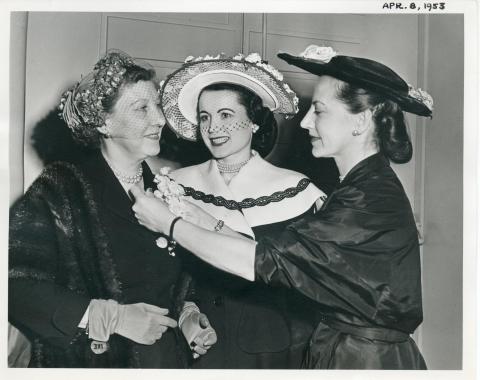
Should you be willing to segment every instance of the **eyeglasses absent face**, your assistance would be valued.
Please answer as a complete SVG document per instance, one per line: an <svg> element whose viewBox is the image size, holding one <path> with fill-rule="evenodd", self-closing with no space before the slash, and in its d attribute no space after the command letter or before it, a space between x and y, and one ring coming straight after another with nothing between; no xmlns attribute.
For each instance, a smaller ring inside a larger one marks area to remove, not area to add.
<svg viewBox="0 0 480 380"><path fill-rule="evenodd" d="M234 91L226 90L206 90L200 96L198 106L198 115L200 131L203 140L210 151L215 158L223 158L246 151L250 152L251 147L252 129L253 123L249 118L245 107L239 101L238 95Z"/></svg>
<svg viewBox="0 0 480 380"><path fill-rule="evenodd" d="M162 129L165 124L165 118L160 108L159 96L154 82L150 81L139 81L133 84L127 84L121 90L121 94L113 108L112 112L106 117L106 127L112 141L121 145L129 151L134 151L138 149L138 154L155 155L159 153L159 141Z"/></svg>

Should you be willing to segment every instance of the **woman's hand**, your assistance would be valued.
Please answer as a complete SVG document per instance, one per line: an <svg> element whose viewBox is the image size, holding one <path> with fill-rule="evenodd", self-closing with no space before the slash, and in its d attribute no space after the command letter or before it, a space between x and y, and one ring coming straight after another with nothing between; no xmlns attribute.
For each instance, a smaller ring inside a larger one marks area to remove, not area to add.
<svg viewBox="0 0 480 380"><path fill-rule="evenodd" d="M198 317L198 326L200 329L197 334L194 338L192 342L190 342L190 346L193 352L193 358L195 359L201 356L206 354L209 349L217 342L217 335L215 331L211 325L206 315L200 312L197 317Z"/></svg>
<svg viewBox="0 0 480 380"><path fill-rule="evenodd" d="M115 334L120 335L140 344L150 345L154 344L156 340L160 339L169 327L173 328L177 326L177 322L167 316L169 310L149 304L141 303L122 305L114 300L92 299L89 305L88 312L88 330L89 338L100 341L105 342L109 340L110 335Z"/></svg>
<svg viewBox="0 0 480 380"><path fill-rule="evenodd" d="M138 186L133 186L130 191L134 198L135 204L131 207L140 224L155 232L162 233L168 235L170 226L172 221L176 216L170 212L166 203L159 199L154 197L153 193L149 192L146 192Z"/></svg>
<svg viewBox="0 0 480 380"><path fill-rule="evenodd" d="M205 355L210 348L217 342L217 337L216 333L205 314L201 313L198 307L195 303L186 301L184 305L178 324L183 334L193 353L193 358L197 358L201 355Z"/></svg>
<svg viewBox="0 0 480 380"><path fill-rule="evenodd" d="M167 204L161 200L155 197L151 191L144 192L139 186L133 186L130 190L135 199L135 203L132 208L139 223L156 232L168 234L171 222L175 216L170 211ZM217 222L215 218L201 208L188 201L184 200L182 206L182 216L185 220L208 230L213 230Z"/></svg>
<svg viewBox="0 0 480 380"><path fill-rule="evenodd" d="M128 338L138 343L143 344L150 345L161 338L168 328L175 328L177 325L176 321L167 316L169 310L145 303L136 303L138 304L119 305L119 316L117 325L114 331L118 334Z"/></svg>
<svg viewBox="0 0 480 380"><path fill-rule="evenodd" d="M184 200L182 209L183 209L184 214L183 216L185 220L200 227L210 230L213 230L217 222L217 220L207 212L203 210L203 209L188 201Z"/></svg>

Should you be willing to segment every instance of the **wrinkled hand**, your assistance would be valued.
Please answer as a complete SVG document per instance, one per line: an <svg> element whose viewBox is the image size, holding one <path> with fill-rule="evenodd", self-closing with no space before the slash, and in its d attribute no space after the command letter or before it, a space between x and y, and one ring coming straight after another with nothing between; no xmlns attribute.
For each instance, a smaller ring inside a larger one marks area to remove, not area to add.
<svg viewBox="0 0 480 380"><path fill-rule="evenodd" d="M136 303L138 304L119 305L119 317L117 325L114 332L140 344L150 345L154 344L156 340L160 339L169 327L173 328L177 326L176 320L167 317L168 309L161 308L156 306L144 303Z"/></svg>
<svg viewBox="0 0 480 380"><path fill-rule="evenodd" d="M212 328L206 315L198 311L198 307L196 310L190 310L184 311L180 319L180 328L185 338L193 352L193 357L197 358L201 355L206 354L209 349L217 342L217 336L215 330Z"/></svg>
<svg viewBox="0 0 480 380"><path fill-rule="evenodd" d="M170 212L166 203L159 199L154 197L153 193L150 191L145 192L145 191L137 185L131 188L130 191L136 201L132 207L133 211L140 224L155 232L166 234L168 234L170 225L175 216Z"/></svg>

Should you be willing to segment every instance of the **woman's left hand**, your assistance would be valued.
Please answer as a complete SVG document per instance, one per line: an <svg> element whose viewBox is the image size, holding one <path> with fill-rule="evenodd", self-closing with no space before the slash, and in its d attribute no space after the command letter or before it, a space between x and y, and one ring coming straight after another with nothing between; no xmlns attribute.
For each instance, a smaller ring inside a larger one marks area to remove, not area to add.
<svg viewBox="0 0 480 380"><path fill-rule="evenodd" d="M183 204L183 215L182 215L185 220L189 222L205 229L211 230L212 231L218 220L198 206L184 199Z"/></svg>
<svg viewBox="0 0 480 380"><path fill-rule="evenodd" d="M166 234L168 234L171 223L176 216L169 211L168 205L161 200L155 197L152 192L145 192L143 189L136 185L131 188L130 191L134 198L135 202L132 208L133 211L140 224L155 232Z"/></svg>

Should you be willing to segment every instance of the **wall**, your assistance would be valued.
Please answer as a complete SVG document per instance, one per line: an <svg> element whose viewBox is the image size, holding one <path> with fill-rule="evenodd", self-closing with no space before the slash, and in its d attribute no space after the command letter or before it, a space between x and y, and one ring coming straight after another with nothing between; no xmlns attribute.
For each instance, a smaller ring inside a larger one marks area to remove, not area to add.
<svg viewBox="0 0 480 380"><path fill-rule="evenodd" d="M10 119L9 142L10 198L10 204L23 192L24 180L24 150L23 152L25 125L25 82L26 62L27 36L28 16L27 12L12 12L11 17L10 67L15 68L10 74Z"/></svg>
<svg viewBox="0 0 480 380"><path fill-rule="evenodd" d="M79 80L78 73L85 73L90 70L94 62L98 59L100 49L101 15L97 13L66 13L30 12L28 17L25 104L25 170L24 185L26 189L38 175L43 166L33 149L30 140L32 131L36 124L59 105L59 95L71 85Z"/></svg>
<svg viewBox="0 0 480 380"><path fill-rule="evenodd" d="M425 36L428 42L426 46L425 79L430 93L435 95L435 107L433 120L426 122L425 128L424 197L424 229L425 239L423 253L424 322L422 326L422 347L425 358L430 368L439 369L462 369L462 250L463 228L462 223L463 197L463 59L464 55L463 34L463 15L431 15L425 23Z"/></svg>
<svg viewBox="0 0 480 380"><path fill-rule="evenodd" d="M244 28L244 52L264 52L263 56L283 73L286 80L297 93L301 100L301 112L290 121L283 121L275 154L269 157L273 163L285 165L285 157L291 158L292 142L299 141L297 129L303 115L302 108L308 104L316 81L315 76L288 64L275 56L280 50L292 53L299 53L309 44L332 46L340 54L371 58L384 63L392 68L413 85L417 85L418 43L418 15L334 14L279 14L271 13L266 15L256 14L245 15ZM392 165L400 178L412 205L415 209L415 166L416 156L406 165ZM322 172L327 173L328 166L322 164L322 160L307 159L301 161L301 166L309 165L313 168L306 173L315 179L322 176ZM413 142L416 137L416 117L407 116ZM302 170L298 166L292 169ZM301 155L309 154L308 150ZM319 181L319 186L324 185Z"/></svg>

